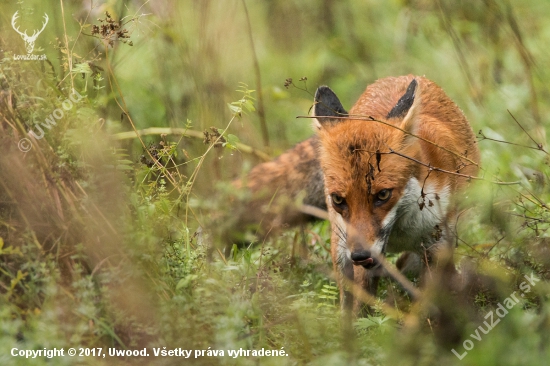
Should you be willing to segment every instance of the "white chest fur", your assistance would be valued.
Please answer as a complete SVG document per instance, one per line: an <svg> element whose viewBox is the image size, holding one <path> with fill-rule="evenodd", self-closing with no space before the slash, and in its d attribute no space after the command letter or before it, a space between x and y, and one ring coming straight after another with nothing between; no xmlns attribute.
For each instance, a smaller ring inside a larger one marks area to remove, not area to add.
<svg viewBox="0 0 550 366"><path fill-rule="evenodd" d="M447 185L442 189L437 189L435 185L429 182L425 184L423 189L424 197L422 197L422 187L416 178L411 178L407 184L404 194L384 220L384 224L391 224L391 233L387 245L386 250L390 252L412 251L421 252L423 248L421 244L428 246L432 243L437 240L436 226L443 228L449 204L450 196L450 190Z"/></svg>

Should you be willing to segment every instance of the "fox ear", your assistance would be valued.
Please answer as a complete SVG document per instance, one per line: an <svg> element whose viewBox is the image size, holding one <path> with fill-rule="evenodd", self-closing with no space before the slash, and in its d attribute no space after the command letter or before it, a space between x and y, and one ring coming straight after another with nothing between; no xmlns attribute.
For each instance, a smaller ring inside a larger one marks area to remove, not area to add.
<svg viewBox="0 0 550 366"><path fill-rule="evenodd" d="M413 79L409 85L404 95L399 100L397 103L387 115L387 119L396 118L402 118L402 121L399 127L408 132L414 134L416 133L417 120L420 113L420 106L421 102L420 91L420 86L415 78Z"/></svg>
<svg viewBox="0 0 550 366"><path fill-rule="evenodd" d="M348 112L343 107L340 101L334 92L328 86L322 86L317 89L314 99L313 115L317 116L316 121L316 126L319 128L329 123L339 122L340 120L332 117L343 117L348 115Z"/></svg>

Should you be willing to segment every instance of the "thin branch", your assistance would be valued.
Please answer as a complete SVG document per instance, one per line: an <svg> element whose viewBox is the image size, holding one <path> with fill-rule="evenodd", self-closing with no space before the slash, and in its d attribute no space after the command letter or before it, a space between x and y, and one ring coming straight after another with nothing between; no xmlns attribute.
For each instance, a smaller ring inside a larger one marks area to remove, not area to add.
<svg viewBox="0 0 550 366"><path fill-rule="evenodd" d="M419 160L398 152L389 147L390 153L382 153L385 154L395 154L404 158L408 159L426 167L434 171L441 172L458 176L463 177L469 179L476 180L487 181L485 178L474 176L464 174L450 171L433 166L430 164L419 161ZM512 182L492 181L488 182L499 185L515 185L520 184L520 181Z"/></svg>
<svg viewBox="0 0 550 366"><path fill-rule="evenodd" d="M65 18L65 13L64 9L63 0L60 0L62 17L63 21L64 34L65 42L65 47L67 51L67 57L69 70L68 75L72 76L71 77L71 86L73 90L74 88L74 75L72 75L73 63L72 56L72 52L71 54L72 49L69 47L69 43L67 33L66 23Z"/></svg>
<svg viewBox="0 0 550 366"><path fill-rule="evenodd" d="M140 130L117 133L111 136L116 140L121 140L137 138L137 137L151 135L160 135L164 134L169 135L182 135L200 139L204 138L204 133L199 131L191 130L183 128L164 128L154 127ZM237 142L235 145L238 151L253 155L264 161L270 161L272 158L266 153L243 143Z"/></svg>
<svg viewBox="0 0 550 366"><path fill-rule="evenodd" d="M204 154L202 154L195 168L189 178L185 186L185 190L183 191L177 190L181 193L176 202L179 202L186 195L185 214L185 226L188 227L188 211L190 210L189 199L193 187L196 181L196 178L208 154L220 141L223 136L227 131L236 117L236 115L234 115L220 135L216 139L207 149ZM220 255L222 255L221 251L218 251Z"/></svg>
<svg viewBox="0 0 550 366"><path fill-rule="evenodd" d="M544 208L548 209L548 207L544 204L539 201L539 202L536 201L527 196L522 193L518 191L516 191L521 197L531 202L532 203L536 206L541 207L539 208ZM538 197L537 200L539 200Z"/></svg>
<svg viewBox="0 0 550 366"><path fill-rule="evenodd" d="M535 200L539 202L540 207L544 208L548 210L549 208L544 201L543 201L539 198L532 192L528 189L524 187L524 188Z"/></svg>
<svg viewBox="0 0 550 366"><path fill-rule="evenodd" d="M548 221L548 220L532 217L528 216L524 214L507 213L509 214L509 215L523 218L527 220L529 220L543 223L547 223Z"/></svg>
<svg viewBox="0 0 550 366"><path fill-rule="evenodd" d="M484 254L485 257L488 258L490 252L507 236L505 235L503 236L499 239L497 240L495 244L493 244L489 250L485 253Z"/></svg>
<svg viewBox="0 0 550 366"><path fill-rule="evenodd" d="M255 72L257 93L258 99L258 114L260 119L260 123L264 145L269 148L269 136L265 114L265 109L263 99L262 85L260 68L257 56L252 33L252 29L249 15L245 0L242 0L243 5L245 12L247 23L247 27L249 39L252 51Z"/></svg>
<svg viewBox="0 0 550 366"><path fill-rule="evenodd" d="M478 141L482 141L486 140L501 143L507 144L520 147L525 148L536 150L541 150L540 148L511 142L503 140L495 139L487 137L483 134L482 130L481 129L478 133L479 137L478 136Z"/></svg>
<svg viewBox="0 0 550 366"><path fill-rule="evenodd" d="M459 63L466 77L466 79L474 95L474 99L478 104L481 102L480 93L478 86L474 82L475 78L473 77L467 62L467 58L462 50L461 41L459 37L453 27L450 19L446 11L444 10L440 0L437 0L437 3L441 17L442 22L446 32L450 37L453 45L457 54Z"/></svg>
<svg viewBox="0 0 550 366"><path fill-rule="evenodd" d="M541 126L541 119L538 104L538 99L534 82L533 71L533 67L536 67L534 60L531 54L523 41L519 26L513 13L513 9L511 5L507 3L506 10L506 17L513 34L518 51L523 62L528 83L529 83L531 109L533 117L538 126Z"/></svg>
<svg viewBox="0 0 550 366"><path fill-rule="evenodd" d="M121 89L110 63L108 50L108 46L106 44L105 49L105 56L106 62L108 69L108 81L111 89L115 94L113 99L127 118L131 125L133 130L138 131L131 117L127 106ZM143 148L149 156L154 163L159 169L165 175L167 179L180 194L183 192L172 175L158 160L154 158L142 139L138 136L137 136ZM120 100L120 102L117 97L117 93Z"/></svg>
<svg viewBox="0 0 550 366"><path fill-rule="evenodd" d="M542 151L548 155L548 153L543 147L542 143L538 143L525 129L519 122L512 113L508 110L507 110L513 119L524 132L537 146L537 148L535 149Z"/></svg>

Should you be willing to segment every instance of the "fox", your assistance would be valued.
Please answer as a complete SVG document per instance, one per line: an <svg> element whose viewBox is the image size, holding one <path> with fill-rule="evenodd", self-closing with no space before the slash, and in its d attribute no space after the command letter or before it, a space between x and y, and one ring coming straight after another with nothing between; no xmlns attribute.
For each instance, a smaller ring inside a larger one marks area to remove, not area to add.
<svg viewBox="0 0 550 366"><path fill-rule="evenodd" d="M472 128L463 113L438 85L424 77L410 75L381 79L368 86L348 114L334 92L326 86L319 87L315 94L313 111L314 125L319 141L318 156L324 180L324 191L331 228L331 254L340 289L341 308L351 309L355 303L346 283L354 283L370 293L375 293L380 264L377 258L387 253L411 253L422 259L425 265L429 266L448 259L453 247L454 224L457 213L457 193L463 190L478 170L480 155Z"/></svg>
<svg viewBox="0 0 550 366"><path fill-rule="evenodd" d="M349 283L355 283L371 294L376 294L379 278L383 272L377 258L387 253L404 253L395 264L401 271L422 266L432 266L453 251L454 223L457 212L457 196L468 184L468 177L475 176L479 167L480 155L472 128L461 110L437 84L421 76L408 75L380 79L369 85L349 112L345 110L335 93L328 86L321 86L316 90L312 110L314 136L298 144L272 161L260 164L253 168L245 179L234 182L235 188L246 188L253 195L235 227L241 228L262 218L258 230L266 235L276 228L300 225L314 219L299 209L296 201L328 211L331 228L331 253L333 268L340 290L340 301L342 310L360 312L362 303L355 299L349 288Z"/></svg>

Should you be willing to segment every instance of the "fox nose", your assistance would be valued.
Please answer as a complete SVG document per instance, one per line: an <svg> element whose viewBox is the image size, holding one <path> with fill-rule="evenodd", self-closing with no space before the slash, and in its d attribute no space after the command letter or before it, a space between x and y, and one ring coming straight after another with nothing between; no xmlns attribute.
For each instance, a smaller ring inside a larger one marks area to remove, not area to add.
<svg viewBox="0 0 550 366"><path fill-rule="evenodd" d="M371 255L370 251L366 250L359 250L361 251L356 251L352 253L351 254L351 258L354 265L360 265L367 269L373 268L378 263L371 256Z"/></svg>

